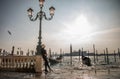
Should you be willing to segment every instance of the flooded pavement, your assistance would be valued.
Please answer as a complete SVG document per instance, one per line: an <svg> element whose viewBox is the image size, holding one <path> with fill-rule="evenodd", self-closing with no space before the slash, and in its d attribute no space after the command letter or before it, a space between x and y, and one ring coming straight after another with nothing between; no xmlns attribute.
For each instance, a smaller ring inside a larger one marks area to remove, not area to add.
<svg viewBox="0 0 120 79"><path fill-rule="evenodd" d="M0 75L0 79L120 79L120 68L111 68L110 70L108 69L103 68L99 69L99 68L95 70L95 69L91 67L87 67L79 68L81 67L77 68L78 67L59 66L55 67L57 66L53 66L52 69L55 71L51 72L50 72L47 74L41 73L43 74L37 73L26 73L10 72L1 72Z"/></svg>
<svg viewBox="0 0 120 79"><path fill-rule="evenodd" d="M96 69L96 70L93 68L87 67L83 69L84 68L66 67L68 68L63 68L55 69L54 72L49 73L46 75L46 79L120 79L120 68L111 68L110 70L108 69L101 69L103 68L99 69Z"/></svg>

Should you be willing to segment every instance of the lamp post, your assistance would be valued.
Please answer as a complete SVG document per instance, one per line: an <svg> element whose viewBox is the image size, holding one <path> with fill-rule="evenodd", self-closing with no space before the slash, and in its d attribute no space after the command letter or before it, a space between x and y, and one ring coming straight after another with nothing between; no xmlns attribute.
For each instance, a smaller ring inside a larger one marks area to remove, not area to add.
<svg viewBox="0 0 120 79"><path fill-rule="evenodd" d="M33 18L33 10L34 9L30 8L27 10L29 18L31 21L36 21L39 17L40 22L39 27L39 34L38 41L39 39L38 44L36 48L37 52L36 54L39 55L41 54L41 47L42 41L41 43L42 35L42 19L44 18L46 20L51 20L52 19L54 14L55 9L52 5L49 9L50 11L50 16L52 16L48 18L47 19L46 14L43 10L43 5L45 1L46 0L39 0L40 11L37 13L35 18Z"/></svg>

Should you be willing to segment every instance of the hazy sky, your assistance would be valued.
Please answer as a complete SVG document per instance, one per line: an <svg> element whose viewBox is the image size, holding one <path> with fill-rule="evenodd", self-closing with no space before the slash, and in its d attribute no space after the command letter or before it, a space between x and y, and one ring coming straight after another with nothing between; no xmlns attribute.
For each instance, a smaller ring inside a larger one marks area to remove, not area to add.
<svg viewBox="0 0 120 79"><path fill-rule="evenodd" d="M69 45L72 44L74 50L78 50L80 48L84 48L84 50L90 50L92 53L92 45L94 44L96 45L96 49L98 49L98 52L103 52L103 49L108 48L110 52L112 52L118 48L120 48L120 0L45 0L44 7L44 9L43 9L46 13L48 17L50 17L49 12L49 8L50 6L54 6L56 8L54 17L51 21L47 21L43 18L42 27L42 42L46 45L47 51L50 47L53 51L58 52L61 47L65 52L69 52ZM19 47L27 53L27 49L34 50L36 49L36 46L38 41L39 21L40 20L38 20L34 22L30 21L27 14L27 9L30 7L34 9L34 18L39 9L39 4L38 0L0 0L0 48L5 49L10 52L13 45L17 48ZM13 35L9 35L7 31L9 30L12 34Z"/></svg>

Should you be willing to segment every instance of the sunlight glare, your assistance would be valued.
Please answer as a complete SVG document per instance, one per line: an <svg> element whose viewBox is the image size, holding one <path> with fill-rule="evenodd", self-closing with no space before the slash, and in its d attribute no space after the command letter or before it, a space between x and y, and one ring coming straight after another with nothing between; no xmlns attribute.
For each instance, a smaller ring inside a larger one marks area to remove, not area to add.
<svg viewBox="0 0 120 79"><path fill-rule="evenodd" d="M79 14L81 15L77 15L79 16L77 17L71 21L67 21L63 23L65 27L62 31L63 32L59 33L59 37L63 38L61 39L65 41L65 43L72 43L76 44L81 43L88 43L93 39L92 34L94 29L92 25L88 19L89 18L85 15L83 14Z"/></svg>
<svg viewBox="0 0 120 79"><path fill-rule="evenodd" d="M75 17L75 21L74 19L73 21L69 23L67 23L63 24L67 27L66 28L64 31L64 37L66 35L68 39L75 40L75 39L80 41L81 40L86 40L87 37L87 40L91 39L90 36L89 36L92 31L92 27L89 21L88 22L88 18L84 15L82 14L80 15L76 18Z"/></svg>
<svg viewBox="0 0 120 79"><path fill-rule="evenodd" d="M75 29L76 27L77 32L83 35L89 34L91 31L92 30L89 22L88 21L87 17L83 16L85 15L79 15L81 16L77 17L74 23ZM73 28L74 28L74 27L73 26Z"/></svg>

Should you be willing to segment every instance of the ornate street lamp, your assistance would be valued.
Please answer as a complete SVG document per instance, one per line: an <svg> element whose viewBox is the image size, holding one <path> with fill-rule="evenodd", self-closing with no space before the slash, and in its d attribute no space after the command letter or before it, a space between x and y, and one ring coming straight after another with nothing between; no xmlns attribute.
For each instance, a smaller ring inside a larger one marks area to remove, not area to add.
<svg viewBox="0 0 120 79"><path fill-rule="evenodd" d="M50 15L53 16L54 14L55 9L52 5L49 9L50 11Z"/></svg>
<svg viewBox="0 0 120 79"><path fill-rule="evenodd" d="M31 17L32 17L32 14L33 10L34 9L30 8L26 11L28 11L28 16Z"/></svg>
<svg viewBox="0 0 120 79"><path fill-rule="evenodd" d="M43 5L45 1L46 0L39 0L40 7L43 7Z"/></svg>
<svg viewBox="0 0 120 79"><path fill-rule="evenodd" d="M45 18L45 20L51 20L52 19L54 14L55 9L52 5L49 9L50 11L50 16L52 17L48 18L47 18L46 14L43 10L43 5L45 1L46 0L39 0L40 11L37 13L35 18L33 18L33 10L34 9L30 8L27 10L29 18L31 21L36 21L39 17L40 22L39 27L39 35L38 39L39 39L38 43L37 48L36 47L37 53L35 54L40 55L41 55L41 47L42 41L41 43L42 35L42 28L41 30L42 24L42 19Z"/></svg>

